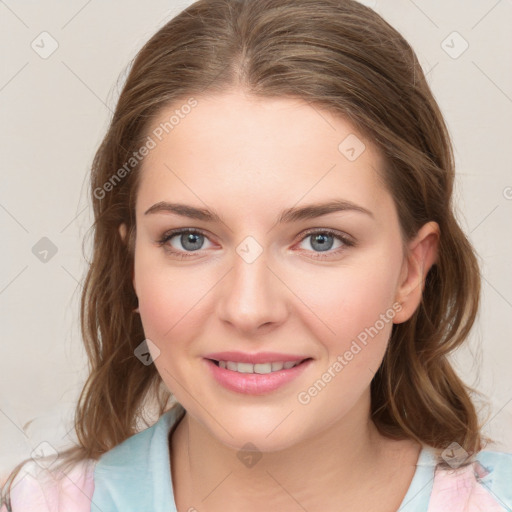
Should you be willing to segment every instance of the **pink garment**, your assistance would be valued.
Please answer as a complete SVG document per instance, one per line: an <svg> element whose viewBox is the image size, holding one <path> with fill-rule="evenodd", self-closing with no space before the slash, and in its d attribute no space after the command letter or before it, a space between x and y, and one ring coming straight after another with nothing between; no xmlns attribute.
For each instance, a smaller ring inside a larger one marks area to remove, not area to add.
<svg viewBox="0 0 512 512"><path fill-rule="evenodd" d="M431 496L429 504L428 512L504 512L509 509L500 506L496 500L479 480L487 475L486 471L477 460L470 465L453 470L444 470L440 471L437 467L434 477L434 482Z"/></svg>
<svg viewBox="0 0 512 512"><path fill-rule="evenodd" d="M67 472L57 472L37 466L35 462L30 465L16 477L13 483L11 494L11 504L13 512L91 512L91 501L94 489L94 471L95 461L82 461ZM9 512L5 504L0 508L0 512ZM58 479L59 475L62 479Z"/></svg>
<svg viewBox="0 0 512 512"><path fill-rule="evenodd" d="M72 469L60 482L54 478L54 473L44 469L38 469L35 477L33 471L29 472L25 471L24 475L16 479L11 495L12 512L90 512L94 486L94 469L95 461L84 461ZM472 464L455 470L449 470L437 468L435 473L433 487L427 512L505 512L505 508L500 506L480 481L480 477L486 476L485 470L477 461ZM0 512L9 512L4 504Z"/></svg>

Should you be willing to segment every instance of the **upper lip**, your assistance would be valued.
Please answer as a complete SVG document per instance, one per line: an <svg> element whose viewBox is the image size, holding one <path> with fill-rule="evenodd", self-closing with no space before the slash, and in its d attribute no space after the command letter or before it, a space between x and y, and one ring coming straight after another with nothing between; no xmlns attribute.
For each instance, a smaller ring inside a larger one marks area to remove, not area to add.
<svg viewBox="0 0 512 512"><path fill-rule="evenodd" d="M220 361L226 361L248 363L256 364L260 363L275 362L301 361L309 358L309 356L271 352L249 353L234 351L227 351L223 352L219 352L207 354L204 358Z"/></svg>

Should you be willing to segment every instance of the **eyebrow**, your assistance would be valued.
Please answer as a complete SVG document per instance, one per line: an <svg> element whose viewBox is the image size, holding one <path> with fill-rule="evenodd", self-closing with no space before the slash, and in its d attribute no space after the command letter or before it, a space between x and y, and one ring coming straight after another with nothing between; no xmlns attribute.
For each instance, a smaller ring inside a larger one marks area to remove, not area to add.
<svg viewBox="0 0 512 512"><path fill-rule="evenodd" d="M354 211L368 215L374 219L374 215L370 210L346 200L340 200L336 199L328 202L311 204L301 207L294 207L284 210L279 217L277 223L289 223L312 219L325 215L341 211ZM214 211L183 204L161 201L150 207L144 215L160 213L170 213L189 218L209 222L214 222L223 223L221 217Z"/></svg>

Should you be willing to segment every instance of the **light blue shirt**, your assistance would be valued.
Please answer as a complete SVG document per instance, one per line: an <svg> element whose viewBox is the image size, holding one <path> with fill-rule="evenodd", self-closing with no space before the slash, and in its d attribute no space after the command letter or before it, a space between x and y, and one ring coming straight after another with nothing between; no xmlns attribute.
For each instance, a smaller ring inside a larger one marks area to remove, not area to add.
<svg viewBox="0 0 512 512"><path fill-rule="evenodd" d="M168 438L169 432L183 416L185 409L179 404L164 414L153 426L134 435L102 456L96 464L94 472L94 493L92 499L91 512L177 512L172 485ZM415 472L409 488L401 504L398 512L427 512L428 504L432 491L436 463L435 450L425 445L420 453ZM477 454L477 460L491 472L482 482L491 494L497 497L504 510L512 510L512 454L487 451L482 451Z"/></svg>

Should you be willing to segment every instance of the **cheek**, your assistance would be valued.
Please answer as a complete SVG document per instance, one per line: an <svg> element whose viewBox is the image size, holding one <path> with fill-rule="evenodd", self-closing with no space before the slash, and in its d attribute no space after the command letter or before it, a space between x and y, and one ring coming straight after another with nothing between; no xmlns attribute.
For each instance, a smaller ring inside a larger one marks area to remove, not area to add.
<svg viewBox="0 0 512 512"><path fill-rule="evenodd" d="M316 338L323 345L324 359L319 366L315 379L311 380L309 388L304 388L298 398L299 403L307 404L311 401L332 421L349 410L361 397L368 388L383 359L391 332L396 311L394 307L395 277L392 265L390 271L386 272L378 264L358 267L352 267L339 272L337 281L325 281L325 286L319 286L323 280L313 288L310 283L305 283L304 292L309 288L312 307L320 321L316 318L309 325ZM337 403L337 408L331 405Z"/></svg>
<svg viewBox="0 0 512 512"><path fill-rule="evenodd" d="M341 269L337 273L330 269L326 269L323 278L321 273L317 273L310 279L302 278L295 288L306 306L313 312L318 324L323 326L325 333L329 333L331 338L343 339L352 338L367 327L371 326L392 307L395 295L396 285L395 273L392 269L387 271L377 266L368 265Z"/></svg>
<svg viewBox="0 0 512 512"><path fill-rule="evenodd" d="M198 303L208 290L200 289L189 282L182 282L178 279L163 278L162 281L157 281L154 274L141 288L139 296L139 309L146 336L150 338L153 337L162 343L173 339L181 339L183 333L190 329L190 321L198 312Z"/></svg>
<svg viewBox="0 0 512 512"><path fill-rule="evenodd" d="M205 279L194 279L193 273L173 268L162 261L162 257L157 257L141 249L136 255L134 268L137 294L139 301L139 310L146 337L153 340L159 346L160 350L165 350L168 345L167 341L174 339L178 340L183 338L186 331L190 332L190 323L194 316L201 308L201 299L205 297L212 285Z"/></svg>
<svg viewBox="0 0 512 512"><path fill-rule="evenodd" d="M139 310L145 336L157 347L151 354L157 370L167 387L179 401L187 401L187 396L182 396L183 384L194 370L191 364L189 339L198 335L198 327L201 323L196 316L205 314L200 307L205 305L201 300L211 287L191 278L191 274L187 272L172 271L165 264L159 263L148 264L142 257L135 266L135 273L137 281L137 294L139 298ZM193 392L198 392L188 383L186 388Z"/></svg>
<svg viewBox="0 0 512 512"><path fill-rule="evenodd" d="M336 379L338 383L350 381L354 383L360 382L361 386L367 385L380 365L391 333L396 310L394 306L396 287L401 259L391 251L384 255L383 251L379 251L358 260L357 264L341 267L336 270L326 267L309 278L295 279L297 294L313 314L304 315L303 319L307 318L308 327L315 339L321 342L323 355L328 359L326 369L341 357L344 377Z"/></svg>

